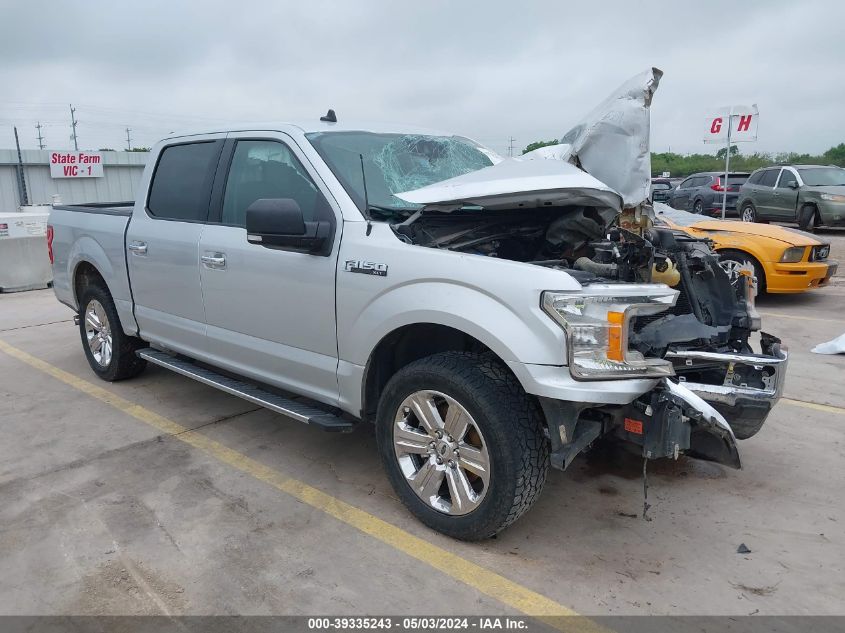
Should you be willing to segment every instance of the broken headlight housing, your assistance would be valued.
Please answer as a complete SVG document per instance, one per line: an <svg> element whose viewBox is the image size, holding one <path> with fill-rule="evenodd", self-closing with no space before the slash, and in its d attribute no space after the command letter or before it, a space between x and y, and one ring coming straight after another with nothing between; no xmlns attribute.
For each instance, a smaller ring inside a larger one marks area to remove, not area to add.
<svg viewBox="0 0 845 633"><path fill-rule="evenodd" d="M657 314L675 305L679 292L661 284L597 284L586 287L581 293L544 291L541 301L543 310L563 328L566 334L570 370L573 377L580 380L618 379L667 376L673 374L672 363L658 358L646 358L639 352L628 349L628 330L631 317Z"/></svg>

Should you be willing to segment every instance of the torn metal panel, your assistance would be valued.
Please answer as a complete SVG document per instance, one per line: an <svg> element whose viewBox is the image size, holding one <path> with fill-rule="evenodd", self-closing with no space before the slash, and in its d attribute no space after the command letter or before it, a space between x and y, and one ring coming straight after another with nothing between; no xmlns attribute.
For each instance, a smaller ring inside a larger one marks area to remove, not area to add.
<svg viewBox="0 0 845 633"><path fill-rule="evenodd" d="M650 132L650 105L663 73L658 68L651 68L627 81L562 137L561 143L571 145L570 149L565 153L563 159L580 166L590 174L619 193L625 207L636 207L649 199L651 171L649 138Z"/></svg>

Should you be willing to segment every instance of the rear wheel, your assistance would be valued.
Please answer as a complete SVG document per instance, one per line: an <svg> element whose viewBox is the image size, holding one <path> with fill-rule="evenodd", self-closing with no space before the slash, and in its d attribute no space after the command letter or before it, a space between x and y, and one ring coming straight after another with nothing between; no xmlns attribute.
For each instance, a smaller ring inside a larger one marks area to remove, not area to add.
<svg viewBox="0 0 845 633"><path fill-rule="evenodd" d="M740 214L741 220L745 222L757 222L758 216L755 207L750 203L745 203L742 207Z"/></svg>
<svg viewBox="0 0 845 633"><path fill-rule="evenodd" d="M93 371L102 379L108 381L118 381L136 376L146 367L146 361L137 357L135 352L144 345L143 341L126 335L122 329L113 300L108 290L98 284L84 286L80 299L79 330L86 357Z"/></svg>
<svg viewBox="0 0 845 633"><path fill-rule="evenodd" d="M732 285L735 286L738 282L742 268L750 265L753 269L758 285L758 291L761 293L765 291L765 273L757 260L751 256L740 251L728 250L718 252L720 267L725 271L729 278Z"/></svg>
<svg viewBox="0 0 845 633"><path fill-rule="evenodd" d="M798 216L799 229L806 231L814 231L817 221L817 210L815 206L811 204L804 204L799 211Z"/></svg>
<svg viewBox="0 0 845 633"><path fill-rule="evenodd" d="M702 200L699 199L694 202L692 212L696 214L702 214L703 212L703 204Z"/></svg>
<svg viewBox="0 0 845 633"><path fill-rule="evenodd" d="M542 415L535 403L503 365L486 355L446 352L418 360L399 370L388 383L380 399L377 417L377 438L380 456L395 492L414 515L428 526L452 537L467 540L479 540L492 536L509 525L527 511L539 495L545 481L549 460Z"/></svg>

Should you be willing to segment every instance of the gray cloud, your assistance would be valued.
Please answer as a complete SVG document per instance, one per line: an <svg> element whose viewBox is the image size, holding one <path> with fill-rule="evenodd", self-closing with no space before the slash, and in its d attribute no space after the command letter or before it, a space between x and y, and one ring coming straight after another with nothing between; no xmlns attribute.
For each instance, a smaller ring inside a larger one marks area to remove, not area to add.
<svg viewBox="0 0 845 633"><path fill-rule="evenodd" d="M237 120L284 120L316 117L331 106L347 119L400 121L463 133L503 151L511 134L519 149L534 140L558 137L624 79L653 64L666 72L653 106L652 147L655 151L716 151L700 141L707 110L731 103L757 102L761 111L760 141L742 146L742 151L820 151L845 140L845 84L841 80L845 53L840 32L845 16L845 5L837 0L801 2L753 2L665 3L459 2L394 3L362 0L350 3L253 1L196 3L152 2L128 4L112 2L63 3L31 1L4 5L0 22L0 146L12 146L11 125L17 124L25 146L34 146L35 121L42 120L49 147L69 147L68 102L77 105L83 147L123 147L124 126L132 126L134 143L148 145L169 131Z"/></svg>

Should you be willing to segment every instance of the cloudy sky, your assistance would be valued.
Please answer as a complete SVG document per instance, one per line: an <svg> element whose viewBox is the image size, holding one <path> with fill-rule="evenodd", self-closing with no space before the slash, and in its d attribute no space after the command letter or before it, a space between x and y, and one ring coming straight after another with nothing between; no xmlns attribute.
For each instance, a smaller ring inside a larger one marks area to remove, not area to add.
<svg viewBox="0 0 845 633"><path fill-rule="evenodd" d="M125 147L125 128L129 126L134 145L149 145L168 132L236 121L285 120L317 117L333 106L339 117L410 123L469 135L505 154L511 135L517 150L537 139L558 138L622 81L652 65L665 72L652 109L652 147L653 151L716 152L701 142L704 118L708 111L730 103L758 103L760 114L759 141L741 146L741 151L794 151L818 153L845 140L845 1L635 2L393 1L320 2L316 1L158 2L0 0L0 148L13 147L12 125L18 126L24 148L36 147L36 122L41 121L47 147L71 148L68 103L76 106L80 148Z"/></svg>

